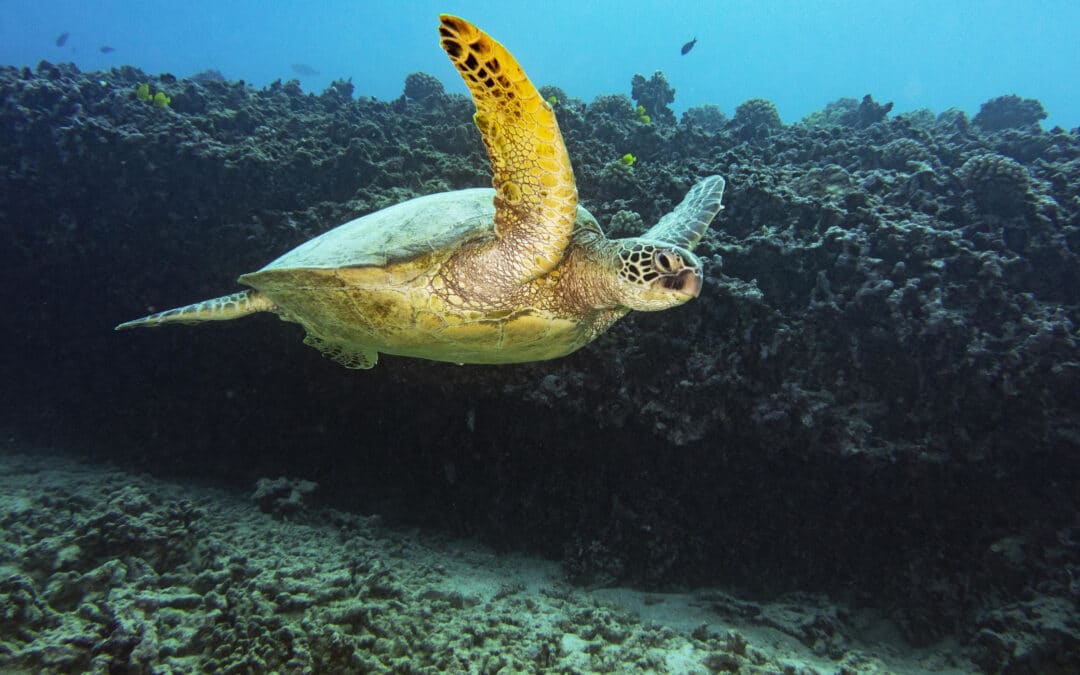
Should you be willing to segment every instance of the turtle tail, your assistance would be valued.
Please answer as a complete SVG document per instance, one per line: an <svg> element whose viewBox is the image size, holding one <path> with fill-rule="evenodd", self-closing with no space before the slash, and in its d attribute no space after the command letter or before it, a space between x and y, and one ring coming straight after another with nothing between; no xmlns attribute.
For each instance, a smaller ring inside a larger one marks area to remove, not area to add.
<svg viewBox="0 0 1080 675"><path fill-rule="evenodd" d="M153 314L117 325L115 330L142 327L155 327L172 323L192 324L207 321L221 321L234 319L258 312L275 310L276 306L268 297L257 291L248 290Z"/></svg>

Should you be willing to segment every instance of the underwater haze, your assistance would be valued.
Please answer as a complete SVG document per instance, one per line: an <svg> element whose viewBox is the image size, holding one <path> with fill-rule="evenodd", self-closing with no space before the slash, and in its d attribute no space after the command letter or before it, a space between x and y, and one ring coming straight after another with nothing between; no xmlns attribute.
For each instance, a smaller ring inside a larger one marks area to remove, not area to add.
<svg viewBox="0 0 1080 675"><path fill-rule="evenodd" d="M503 43L515 45L517 56L539 85L557 83L567 94L588 101L598 94L628 92L631 75L662 70L676 91L675 112L707 103L719 105L729 116L742 101L759 96L774 101L784 122L793 122L841 97L861 98L866 94L895 105L894 113L928 107L936 113L956 106L971 115L988 99L1007 93L1040 100L1048 113L1047 126L1080 126L1080 38L1080 3L1062 0L1020 3L1003 0L972 0L887 2L870 0L744 0L655 2L595 0L494 3L467 1L389 3L334 0L319 2L164 2L51 0L7 0L0 18L0 64L33 66L40 60L76 63L82 70L98 70L125 63L149 72L188 76L208 68L261 87L275 80L299 78L306 90L319 92L335 79L352 78L357 94L387 100L399 97L404 76L416 70L435 74L453 91L465 92L452 69L432 46L436 15L442 11L480 22ZM698 43L683 56L680 47L695 37ZM55 43L64 32L70 35L61 47Z"/></svg>
<svg viewBox="0 0 1080 675"><path fill-rule="evenodd" d="M6 2L0 13L0 673L634 673L1080 674L1080 115L1075 2L397 2Z"/></svg>

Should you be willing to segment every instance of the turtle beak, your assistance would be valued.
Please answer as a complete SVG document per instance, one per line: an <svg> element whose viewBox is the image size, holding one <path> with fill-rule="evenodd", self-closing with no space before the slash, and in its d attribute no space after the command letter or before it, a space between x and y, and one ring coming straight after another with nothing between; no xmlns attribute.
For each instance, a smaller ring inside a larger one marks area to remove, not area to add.
<svg viewBox="0 0 1080 675"><path fill-rule="evenodd" d="M664 283L666 287L681 294L685 294L691 299L699 296L702 286L702 276L698 270L694 268L684 268L677 273L667 278Z"/></svg>
<svg viewBox="0 0 1080 675"><path fill-rule="evenodd" d="M683 284L683 290L689 294L694 298L698 297L702 288L702 276L698 270L690 268L680 272L679 277Z"/></svg>

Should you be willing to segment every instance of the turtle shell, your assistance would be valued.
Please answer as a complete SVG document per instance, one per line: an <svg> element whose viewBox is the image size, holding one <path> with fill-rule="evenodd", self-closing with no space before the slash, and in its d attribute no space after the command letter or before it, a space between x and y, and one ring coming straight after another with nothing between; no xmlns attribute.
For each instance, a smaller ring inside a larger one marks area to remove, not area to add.
<svg viewBox="0 0 1080 675"><path fill-rule="evenodd" d="M551 358L571 352L588 340L587 329L571 318L559 318L533 308L522 308L521 316L511 308L455 309L433 294L430 284L444 262L468 241L494 238L494 189L480 188L436 194L417 198L350 221L290 251L256 272L240 276L240 282L259 290L273 301L281 318L302 324L308 333L304 341L351 369L372 367L379 352L457 362L502 363ZM579 206L575 227L599 231L599 226L588 211Z"/></svg>
<svg viewBox="0 0 1080 675"><path fill-rule="evenodd" d="M300 245L261 268L258 272L291 269L334 269L346 267L381 267L435 253L450 253L464 242L477 238L494 236L493 222L495 189L489 188L472 188L418 197L352 220ZM579 206L576 228L586 227L599 230L596 220L587 210Z"/></svg>
<svg viewBox="0 0 1080 675"><path fill-rule="evenodd" d="M461 243L479 236L493 236L494 190L489 188L476 188L435 194L412 199L347 222L291 250L262 268L259 272L289 269L334 269L346 267L381 267L427 254L456 249Z"/></svg>

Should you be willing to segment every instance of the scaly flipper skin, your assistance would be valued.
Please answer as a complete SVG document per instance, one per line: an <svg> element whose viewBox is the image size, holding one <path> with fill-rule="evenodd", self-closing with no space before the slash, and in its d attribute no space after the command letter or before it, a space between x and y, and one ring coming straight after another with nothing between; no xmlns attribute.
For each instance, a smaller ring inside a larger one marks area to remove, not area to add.
<svg viewBox="0 0 1080 675"><path fill-rule="evenodd" d="M138 327L155 327L171 323L191 324L209 321L218 321L231 320L262 311L273 311L276 307L270 299L258 291L248 290L221 297L211 299L185 306L164 311L117 325L114 330L120 330Z"/></svg>
<svg viewBox="0 0 1080 675"><path fill-rule="evenodd" d="M559 264L570 238L576 215L577 191L570 161L551 106L543 99L510 52L474 25L460 18L444 14L440 16L441 44L469 88L477 109L474 119L488 150L496 196L495 230L499 239L496 249L500 254L497 266L508 283L521 283L547 274Z"/></svg>
<svg viewBox="0 0 1080 675"><path fill-rule="evenodd" d="M661 218L655 225L642 235L643 238L678 246L692 251L700 241L716 214L723 208L721 202L725 186L725 180L719 176L711 176L702 180L693 187L675 209Z"/></svg>

